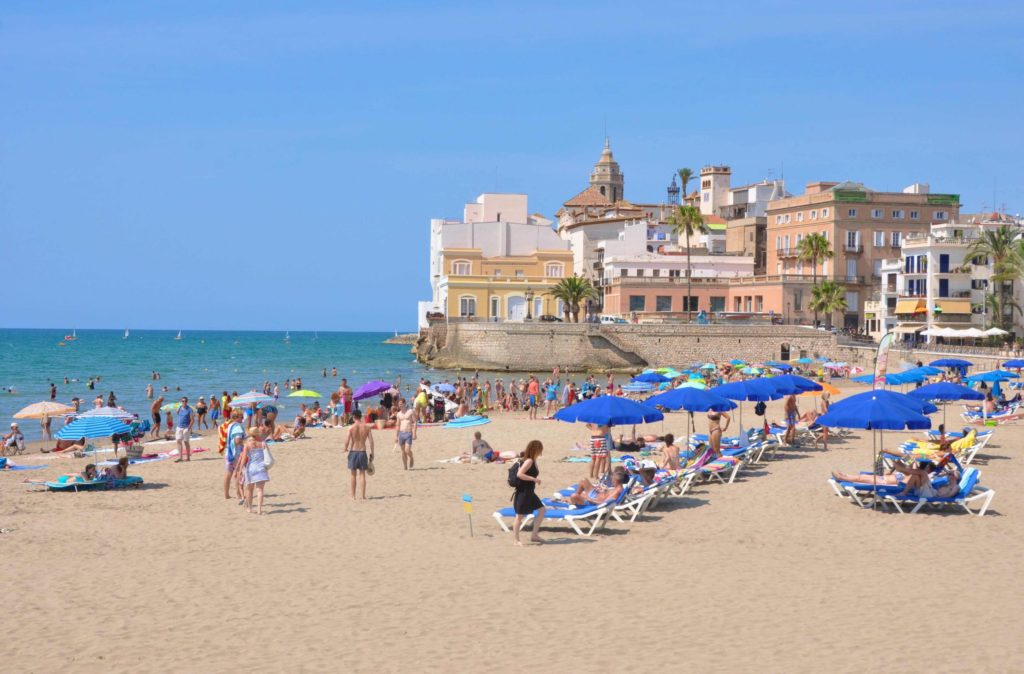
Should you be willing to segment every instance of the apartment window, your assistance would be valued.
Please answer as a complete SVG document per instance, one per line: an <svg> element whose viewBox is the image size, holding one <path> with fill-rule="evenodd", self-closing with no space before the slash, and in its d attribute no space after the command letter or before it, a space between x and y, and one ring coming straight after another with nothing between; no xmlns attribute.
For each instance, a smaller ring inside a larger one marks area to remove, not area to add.
<svg viewBox="0 0 1024 674"><path fill-rule="evenodd" d="M902 210L893 210L892 213L892 218L895 219L903 219L904 215L904 211Z"/></svg>
<svg viewBox="0 0 1024 674"><path fill-rule="evenodd" d="M634 312L641 312L645 311L645 304L646 298L642 295L629 295L629 311Z"/></svg>
<svg viewBox="0 0 1024 674"><path fill-rule="evenodd" d="M652 276L657 277L661 276L660 275L660 271L659 269L656 269L652 270Z"/></svg>
<svg viewBox="0 0 1024 674"><path fill-rule="evenodd" d="M620 269L620 277L627 277L628 275L628 269L622 268L624 269Z"/></svg>
<svg viewBox="0 0 1024 674"><path fill-rule="evenodd" d="M855 208L849 208L848 211L848 217L849 217L853 218L857 216L857 209Z"/></svg>
<svg viewBox="0 0 1024 674"><path fill-rule="evenodd" d="M656 296L656 312L668 312L672 311L672 300L671 296Z"/></svg>
<svg viewBox="0 0 1024 674"><path fill-rule="evenodd" d="M710 201L710 193L708 192L704 192L702 196L702 201L706 202Z"/></svg>
<svg viewBox="0 0 1024 674"><path fill-rule="evenodd" d="M910 219L919 219L919 211L915 210L910 210L909 215Z"/></svg>
<svg viewBox="0 0 1024 674"><path fill-rule="evenodd" d="M884 231L875 231L874 234L873 243L874 247L881 247L885 246L885 239L886 239Z"/></svg>
<svg viewBox="0 0 1024 674"><path fill-rule="evenodd" d="M804 269L802 260L798 260L796 266L796 273L799 275L803 275L803 269Z"/></svg>
<svg viewBox="0 0 1024 674"><path fill-rule="evenodd" d="M754 301L755 299L755 311L759 313L763 313L764 309L763 296L755 296Z"/></svg>
<svg viewBox="0 0 1024 674"><path fill-rule="evenodd" d="M803 235L801 234L796 235L795 245L798 249L803 239Z"/></svg>
<svg viewBox="0 0 1024 674"><path fill-rule="evenodd" d="M667 271L670 278L676 278L680 277L681 273L682 272L678 269L672 269Z"/></svg>
<svg viewBox="0 0 1024 674"><path fill-rule="evenodd" d="M846 261L846 275L848 279L852 279L852 278L857 276L857 260L853 258L848 258Z"/></svg>
<svg viewBox="0 0 1024 674"><path fill-rule="evenodd" d="M499 317L500 307L500 302L498 297L490 297L490 317Z"/></svg>
<svg viewBox="0 0 1024 674"><path fill-rule="evenodd" d="M788 235L784 235L783 238L784 248L787 252L788 251L790 247L790 236Z"/></svg>
<svg viewBox="0 0 1024 674"><path fill-rule="evenodd" d="M460 316L464 317L476 315L476 299L473 297L460 297Z"/></svg>
<svg viewBox="0 0 1024 674"><path fill-rule="evenodd" d="M471 262L467 261L454 261L452 264L452 275L470 275L472 267Z"/></svg>
<svg viewBox="0 0 1024 674"><path fill-rule="evenodd" d="M550 277L560 277L563 275L563 271L564 267L561 263L547 263L545 266L545 276Z"/></svg>
<svg viewBox="0 0 1024 674"><path fill-rule="evenodd" d="M734 310L737 314L742 311L742 297L734 297Z"/></svg>
<svg viewBox="0 0 1024 674"><path fill-rule="evenodd" d="M873 261L873 276L879 278L881 277L881 270L882 260L878 259Z"/></svg>
<svg viewBox="0 0 1024 674"><path fill-rule="evenodd" d="M939 221L948 219L948 214L944 211L935 211L933 214L933 219Z"/></svg>
<svg viewBox="0 0 1024 674"><path fill-rule="evenodd" d="M856 291L850 291L845 294L845 296L847 307L847 311L857 312L859 308L859 293Z"/></svg>
<svg viewBox="0 0 1024 674"><path fill-rule="evenodd" d="M781 215L777 215L776 214L775 219L776 224L782 224L782 217Z"/></svg>
<svg viewBox="0 0 1024 674"><path fill-rule="evenodd" d="M880 209L873 209L871 213L872 217L873 218L878 219L882 217L882 210Z"/></svg>
<svg viewBox="0 0 1024 674"><path fill-rule="evenodd" d="M744 298L745 312L752 312L752 300L751 296L747 296Z"/></svg>
<svg viewBox="0 0 1024 674"><path fill-rule="evenodd" d="M847 231L846 236L846 247L849 248L856 249L859 243L859 233L855 231Z"/></svg>
<svg viewBox="0 0 1024 674"><path fill-rule="evenodd" d="M829 208L823 208L821 211L821 217L824 218L828 218L829 216Z"/></svg>
<svg viewBox="0 0 1024 674"><path fill-rule="evenodd" d="M789 222L790 224L791 219L789 214L786 214L784 217L784 222L788 224Z"/></svg>
<svg viewBox="0 0 1024 674"><path fill-rule="evenodd" d="M710 296L710 308L711 312L715 313L720 312L724 312L726 307L726 298L723 296Z"/></svg>
<svg viewBox="0 0 1024 674"><path fill-rule="evenodd" d="M499 269L495 269L493 272L493 276L496 278L501 277L502 273L503 272Z"/></svg>
<svg viewBox="0 0 1024 674"><path fill-rule="evenodd" d="M793 311L801 311L802 303L802 292L804 291L798 290L793 291Z"/></svg>
<svg viewBox="0 0 1024 674"><path fill-rule="evenodd" d="M898 231L891 232L891 246L895 248L901 247L902 239L902 233Z"/></svg>
<svg viewBox="0 0 1024 674"><path fill-rule="evenodd" d="M776 237L776 249L781 251L782 247L782 237L778 235Z"/></svg>
<svg viewBox="0 0 1024 674"><path fill-rule="evenodd" d="M809 216L810 214L810 219L813 220L817 219L817 210L811 210Z"/></svg>
<svg viewBox="0 0 1024 674"><path fill-rule="evenodd" d="M829 234L828 230L823 230L822 229L821 234L827 242L828 239L829 241Z"/></svg>
<svg viewBox="0 0 1024 674"><path fill-rule="evenodd" d="M516 278L520 278L524 277L524 271L522 270L515 270L515 276Z"/></svg>
<svg viewBox="0 0 1024 674"><path fill-rule="evenodd" d="M797 222L803 222L804 218L804 216L803 212L799 212L798 214L797 212Z"/></svg>
<svg viewBox="0 0 1024 674"><path fill-rule="evenodd" d="M636 272L636 276L639 277L643 277L644 275L644 270L642 269L637 269Z"/></svg>

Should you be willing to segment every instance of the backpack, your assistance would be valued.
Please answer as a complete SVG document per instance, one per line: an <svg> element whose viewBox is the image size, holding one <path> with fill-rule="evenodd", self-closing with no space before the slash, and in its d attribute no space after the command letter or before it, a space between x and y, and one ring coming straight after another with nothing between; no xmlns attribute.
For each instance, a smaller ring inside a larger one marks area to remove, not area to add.
<svg viewBox="0 0 1024 674"><path fill-rule="evenodd" d="M520 484L520 480L518 477L518 472L522 464L522 460L517 460L512 464L508 470L508 477L507 479L508 485L514 489L518 488Z"/></svg>
<svg viewBox="0 0 1024 674"><path fill-rule="evenodd" d="M757 416L764 416L766 409L766 403L763 401L759 401L755 406L754 411Z"/></svg>

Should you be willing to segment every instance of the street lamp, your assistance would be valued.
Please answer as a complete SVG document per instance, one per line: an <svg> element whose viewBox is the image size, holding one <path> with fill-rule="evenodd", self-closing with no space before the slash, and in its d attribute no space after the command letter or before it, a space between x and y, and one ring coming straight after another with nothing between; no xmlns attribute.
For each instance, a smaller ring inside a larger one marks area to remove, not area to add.
<svg viewBox="0 0 1024 674"><path fill-rule="evenodd" d="M526 321L532 320L532 302L534 298L534 291L528 287L525 292L525 296L527 305Z"/></svg>
<svg viewBox="0 0 1024 674"><path fill-rule="evenodd" d="M785 323L789 325L790 319L790 302L786 302L786 310Z"/></svg>

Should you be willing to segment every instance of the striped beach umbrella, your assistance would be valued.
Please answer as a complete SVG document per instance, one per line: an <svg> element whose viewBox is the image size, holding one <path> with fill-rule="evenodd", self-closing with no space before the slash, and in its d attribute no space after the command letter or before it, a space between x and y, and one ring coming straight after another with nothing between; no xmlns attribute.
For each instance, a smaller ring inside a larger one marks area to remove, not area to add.
<svg viewBox="0 0 1024 674"><path fill-rule="evenodd" d="M132 413L122 409L114 407L104 406L105 407L94 408L77 415L78 418L106 417L118 419L130 419L134 416Z"/></svg>
<svg viewBox="0 0 1024 674"><path fill-rule="evenodd" d="M119 418L107 416L94 416L92 417L81 417L60 429L54 436L58 439L76 439L84 437L89 438L107 437L128 432L131 427Z"/></svg>
<svg viewBox="0 0 1024 674"><path fill-rule="evenodd" d="M250 391L232 399L230 403L230 407L254 407L259 405L273 402L275 398L256 391Z"/></svg>

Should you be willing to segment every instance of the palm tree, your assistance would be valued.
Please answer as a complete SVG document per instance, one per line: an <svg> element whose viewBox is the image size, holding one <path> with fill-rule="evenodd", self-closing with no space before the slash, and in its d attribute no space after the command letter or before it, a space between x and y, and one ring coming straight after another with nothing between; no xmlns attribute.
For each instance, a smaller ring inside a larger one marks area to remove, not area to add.
<svg viewBox="0 0 1024 674"><path fill-rule="evenodd" d="M825 236L819 233L813 233L804 237L797 246L797 251L798 259L802 262L809 262L812 267L812 283L815 288L817 285L817 266L819 262L833 258L834 254L830 247L830 242ZM815 308L814 327L818 327L818 313Z"/></svg>
<svg viewBox="0 0 1024 674"><path fill-rule="evenodd" d="M579 319L580 303L588 299L598 299L598 292L589 279L575 275L561 279L547 294L562 301L567 308L572 321L578 323Z"/></svg>
<svg viewBox="0 0 1024 674"><path fill-rule="evenodd" d="M1010 314L1011 324L1014 311L1020 314L1024 314L1024 310L1012 296L1002 299L998 293L986 293L984 300L984 305L987 315L995 317L1001 316L1000 312L1008 309ZM1002 321L1001 319L986 321L986 327L1001 327Z"/></svg>
<svg viewBox="0 0 1024 674"><path fill-rule="evenodd" d="M1020 276L1024 265L1024 243L1017 240L1016 229L1004 225L996 229L983 231L977 241L974 242L968 250L968 255L975 261L981 258L989 258L992 268L991 282L997 286L997 319L994 323L999 327L1005 329L1004 311L1008 304L1008 295L1012 296L1014 280ZM1005 286L1009 283L1009 289Z"/></svg>
<svg viewBox="0 0 1024 674"><path fill-rule="evenodd" d="M823 280L820 285L815 285L812 289L811 307L816 313L820 311L826 315L826 327L831 329L833 312L846 310L847 306L844 287L830 280Z"/></svg>
<svg viewBox="0 0 1024 674"><path fill-rule="evenodd" d="M678 237L684 235L686 240L687 260L687 304L688 321L692 320L691 289L692 277L690 237L695 234L704 232L705 228L702 215L699 209L693 206L684 205L676 207L674 213L668 217L668 221L673 227L673 233Z"/></svg>
<svg viewBox="0 0 1024 674"><path fill-rule="evenodd" d="M682 194L681 204L686 204L687 188L688 183L693 176L693 171L688 168L681 168L677 170L681 182Z"/></svg>

